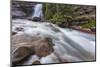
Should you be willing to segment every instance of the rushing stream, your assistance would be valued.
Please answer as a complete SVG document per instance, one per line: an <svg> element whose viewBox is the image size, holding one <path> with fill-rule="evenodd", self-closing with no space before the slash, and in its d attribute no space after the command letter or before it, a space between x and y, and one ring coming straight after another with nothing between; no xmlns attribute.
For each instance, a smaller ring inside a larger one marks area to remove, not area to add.
<svg viewBox="0 0 100 67"><path fill-rule="evenodd" d="M29 60L23 64L28 65L30 65L33 61L34 60L39 60L42 64L51 63L60 63L59 59L61 59L63 63L65 61L69 62L84 61L91 61L95 60L95 35L88 34L74 30L70 29L61 28L51 23L44 22L44 23L35 22L23 19L15 19L13 20L12 21L12 30L13 32L17 32L18 35L22 34L23 33L24 33L30 36L34 36L33 35L41 37L47 37L52 39L53 44L54 44L56 45L52 48L54 48L54 52L53 52L49 55L45 57L43 57L40 59L36 56L35 55L31 56ZM24 29L23 31L17 31L16 28L17 28L20 27Z"/></svg>

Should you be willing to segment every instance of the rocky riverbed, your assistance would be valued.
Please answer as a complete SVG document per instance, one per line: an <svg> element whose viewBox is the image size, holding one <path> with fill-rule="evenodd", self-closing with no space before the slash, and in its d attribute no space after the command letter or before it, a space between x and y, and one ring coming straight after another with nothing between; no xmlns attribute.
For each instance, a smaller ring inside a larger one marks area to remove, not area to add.
<svg viewBox="0 0 100 67"><path fill-rule="evenodd" d="M94 61L95 59L95 36L93 35L91 39L87 38L88 35L81 35L84 33L76 32L70 29L66 29L66 30L59 27L51 23L43 22L45 23L39 22L35 22L23 19L12 19L12 38L11 36L12 43L12 47L11 45L12 51L11 49L12 55L12 61L13 65L25 65L40 64L57 63L69 62L84 61Z"/></svg>

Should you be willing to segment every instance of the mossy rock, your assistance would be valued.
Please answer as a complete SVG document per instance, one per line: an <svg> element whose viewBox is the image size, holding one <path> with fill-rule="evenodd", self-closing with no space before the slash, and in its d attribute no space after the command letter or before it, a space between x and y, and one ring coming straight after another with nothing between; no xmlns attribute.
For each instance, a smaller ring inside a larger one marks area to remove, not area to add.
<svg viewBox="0 0 100 67"><path fill-rule="evenodd" d="M89 29L93 27L96 27L96 20L89 20L88 23L82 25L83 28L89 28Z"/></svg>

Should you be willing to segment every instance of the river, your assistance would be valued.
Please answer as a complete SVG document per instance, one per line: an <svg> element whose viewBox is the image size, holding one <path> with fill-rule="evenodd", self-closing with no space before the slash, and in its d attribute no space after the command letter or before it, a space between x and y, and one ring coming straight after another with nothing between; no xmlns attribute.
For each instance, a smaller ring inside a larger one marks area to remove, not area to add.
<svg viewBox="0 0 100 67"><path fill-rule="evenodd" d="M33 35L37 36L37 35L37 34L41 34L39 35L38 36L43 37L48 37L52 39L53 44L54 44L56 45L52 48L54 48L54 52L49 55L45 57L43 57L40 59L36 56L35 55L31 56L29 60L24 63L26 65L30 65L33 61L34 57L37 61L38 59L41 63L42 64L55 63L66 62L70 62L85 61L94 61L95 59L95 35L84 33L76 30L65 28L61 28L51 23L45 22L43 23L30 21L25 19L14 19L16 20L12 20L12 31L15 32L19 32L16 34L20 34L19 35L23 33L27 34L28 35L33 36ZM19 27L21 27L25 30L23 31L18 31L15 29ZM59 61L60 60L62 61Z"/></svg>

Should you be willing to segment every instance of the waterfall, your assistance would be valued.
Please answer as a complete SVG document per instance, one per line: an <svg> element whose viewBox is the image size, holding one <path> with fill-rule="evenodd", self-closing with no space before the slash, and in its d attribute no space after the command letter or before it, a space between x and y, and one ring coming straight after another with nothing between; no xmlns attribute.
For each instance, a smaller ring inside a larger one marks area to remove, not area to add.
<svg viewBox="0 0 100 67"><path fill-rule="evenodd" d="M42 8L42 4L36 4L34 8L32 9L34 10L33 15L33 19L35 17L42 18L43 17Z"/></svg>
<svg viewBox="0 0 100 67"><path fill-rule="evenodd" d="M42 57L40 60L40 61L42 64L51 63L55 63L66 62L64 61L69 62L84 61L91 61L95 60L95 36L93 35L88 34L74 30L66 29L61 28L51 23L35 23L31 21L19 19L15 19L17 20L12 20L13 23L12 24L13 26L12 31L16 31L16 27L21 27L25 30L23 31L17 31L19 35L23 33L24 33L30 36L34 36L33 35L41 37L48 37L52 39L53 44L54 44L56 45L52 48L54 48L54 52L51 54L45 57ZM27 65L31 63L30 60L31 60L30 58L29 63L24 63ZM37 7L43 6L40 4ZM35 15L40 15L36 13ZM37 9L39 8L34 8ZM38 34L40 35L37 35Z"/></svg>

